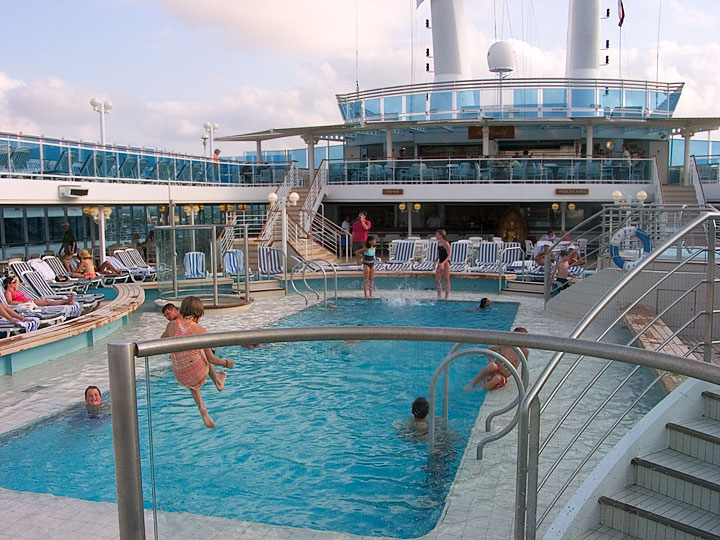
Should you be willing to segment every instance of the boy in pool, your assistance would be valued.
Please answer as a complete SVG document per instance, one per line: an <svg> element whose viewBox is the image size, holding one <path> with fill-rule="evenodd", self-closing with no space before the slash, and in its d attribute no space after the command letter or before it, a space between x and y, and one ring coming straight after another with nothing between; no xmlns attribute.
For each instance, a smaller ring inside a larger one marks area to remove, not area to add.
<svg viewBox="0 0 720 540"><path fill-rule="evenodd" d="M482 311L490 309L491 305L491 302L489 298L485 297L483 298L482 298L478 307L479 308L472 308L467 311L473 312L476 311Z"/></svg>
<svg viewBox="0 0 720 540"><path fill-rule="evenodd" d="M483 385L483 389L488 390L493 390L501 388L507 384L507 380L511 376L509 371L502 363L491 360L463 390L468 391L470 390L481 381L485 381ZM520 366L520 359L513 347L507 346L491 346L490 350L497 352L507 359L516 369ZM527 329L520 327L516 327L512 332L527 333ZM520 348L527 360L530 351L525 348Z"/></svg>
<svg viewBox="0 0 720 540"><path fill-rule="evenodd" d="M235 363L230 359L219 359L210 348L205 349L195 349L177 352L170 355L176 380L182 385L189 388L201 414L204 424L209 428L216 427L206 408L203 403L201 389L209 375L219 391L223 390L226 377L224 372L217 374L213 365L221 365L229 369L233 367ZM169 322L161 337L173 337L203 334L207 333L206 329L199 325L198 321L204 315L204 308L201 300L193 296L184 298L179 311L179 317L175 320Z"/></svg>
<svg viewBox="0 0 720 540"><path fill-rule="evenodd" d="M396 429L398 429L398 437L404 440L414 440L423 439L427 436L428 428L427 417L429 413L429 403L427 399L423 397L419 397L414 400L411 409L411 417L395 424Z"/></svg>
<svg viewBox="0 0 720 540"><path fill-rule="evenodd" d="M86 388L84 393L85 405L89 416L94 418L99 415L103 407L109 404L102 401L101 390L97 386L91 385Z"/></svg>
<svg viewBox="0 0 720 540"><path fill-rule="evenodd" d="M164 317L169 321L175 321L179 316L179 312L174 303L168 303L163 306L161 311Z"/></svg>

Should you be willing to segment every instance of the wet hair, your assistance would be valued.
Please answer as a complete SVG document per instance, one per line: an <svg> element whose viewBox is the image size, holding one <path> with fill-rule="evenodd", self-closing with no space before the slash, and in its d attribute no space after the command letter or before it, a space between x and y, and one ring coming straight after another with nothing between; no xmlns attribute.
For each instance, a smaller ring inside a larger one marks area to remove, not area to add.
<svg viewBox="0 0 720 540"><path fill-rule="evenodd" d="M99 394L101 394L99 387L93 385L86 387L84 394L85 400L87 400L88 393L89 391L94 389L98 391Z"/></svg>
<svg viewBox="0 0 720 540"><path fill-rule="evenodd" d="M429 404L426 398L422 397L417 397L414 401L412 405L412 414L414 418L419 420L426 418L429 412Z"/></svg>
<svg viewBox="0 0 720 540"><path fill-rule="evenodd" d="M441 238L445 239L447 238L447 234L445 230L446 229L438 229L436 230L436 234L438 233L443 237Z"/></svg>
<svg viewBox="0 0 720 540"><path fill-rule="evenodd" d="M3 281L3 285L6 289L14 279L20 279L15 276L7 276Z"/></svg>
<svg viewBox="0 0 720 540"><path fill-rule="evenodd" d="M172 303L167 303L162 307L161 312L164 315L168 310L173 309L177 309L176 305Z"/></svg>
<svg viewBox="0 0 720 540"><path fill-rule="evenodd" d="M369 235L365 243L366 248L370 248L371 246L371 241L375 239L376 238L372 235Z"/></svg>
<svg viewBox="0 0 720 540"><path fill-rule="evenodd" d="M515 327L517 328L513 329L513 332L524 333L528 333L527 329L526 329L523 327Z"/></svg>
<svg viewBox="0 0 720 540"><path fill-rule="evenodd" d="M489 298L485 297L481 299L479 307L481 308L479 309L484 309L490 306L490 302Z"/></svg>
<svg viewBox="0 0 720 540"><path fill-rule="evenodd" d="M189 296L183 299L179 312L184 318L190 318L196 321L202 317L204 313L204 307L201 299L194 296Z"/></svg>

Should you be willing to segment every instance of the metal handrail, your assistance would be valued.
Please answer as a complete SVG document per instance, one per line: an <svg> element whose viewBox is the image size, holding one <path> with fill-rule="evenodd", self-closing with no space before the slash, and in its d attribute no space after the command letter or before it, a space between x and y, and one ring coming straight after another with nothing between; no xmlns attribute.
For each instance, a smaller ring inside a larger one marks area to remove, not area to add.
<svg viewBox="0 0 720 540"><path fill-rule="evenodd" d="M258 237L259 241L267 243L271 240L274 233L274 228L280 213L279 207L280 201L290 193L292 186L296 185L298 177L297 161L292 161L286 168L282 181L275 191L278 197L278 201L270 205L268 216Z"/></svg>
<svg viewBox="0 0 720 540"><path fill-rule="evenodd" d="M538 477L537 463L540 451L539 440L539 423L541 414L539 394L565 354L556 352L526 394L519 407L520 412L517 463L516 494L515 539L534 538L536 529ZM720 212L706 212L693 220L655 250L622 278L605 294L576 326L570 334L571 339L579 338L600 313L632 279L653 263L668 249L672 247L686 235L699 226L720 218ZM675 373L685 374L675 366L660 369L669 370ZM708 265L708 273L714 272L714 259L711 263L709 256ZM713 236L715 235L715 227L711 226ZM598 357L595 353L591 352L591 356ZM714 277L709 281L715 283Z"/></svg>
<svg viewBox="0 0 720 540"><path fill-rule="evenodd" d="M302 268L302 276L303 282L309 291L313 292L319 301L320 294L312 288L307 281L306 270L313 266L322 272L324 285L324 304L327 308L327 274L324 267L321 263L324 263L332 269L334 275L335 285L334 294L335 292L335 305L338 301L338 276L337 271L334 265L325 259L319 258L306 261L301 261L293 267L290 278L293 290L305 299L305 304L308 305L308 297L299 291L294 281L294 274Z"/></svg>
<svg viewBox="0 0 720 540"><path fill-rule="evenodd" d="M282 328L216 333L135 342L129 341L115 341L108 344L108 358L110 389L112 396L112 423L120 539L145 538L141 466L135 378L135 364L136 358L186 350L270 342L326 341L351 339L447 342L514 346L576 354L590 354L594 356L674 372L720 385L720 367L710 364L636 348L579 339L489 330L415 327L316 327L312 328ZM527 434L521 429L518 436L523 437Z"/></svg>
<svg viewBox="0 0 720 540"><path fill-rule="evenodd" d="M323 192L328 182L328 162L324 158L317 170L316 170L314 178L311 184L300 212L301 222L305 229L310 229L311 222L308 218L316 213L322 200Z"/></svg>

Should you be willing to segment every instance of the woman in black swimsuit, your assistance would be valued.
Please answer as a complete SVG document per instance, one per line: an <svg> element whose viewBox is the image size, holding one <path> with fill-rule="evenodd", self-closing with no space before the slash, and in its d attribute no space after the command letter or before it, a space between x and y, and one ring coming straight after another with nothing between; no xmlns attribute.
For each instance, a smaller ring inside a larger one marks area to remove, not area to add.
<svg viewBox="0 0 720 540"><path fill-rule="evenodd" d="M449 299L450 287L450 245L446 238L446 232L443 228L436 231L436 237L438 245L438 257L435 277L438 299L442 298L442 282L444 279L445 285L445 299Z"/></svg>

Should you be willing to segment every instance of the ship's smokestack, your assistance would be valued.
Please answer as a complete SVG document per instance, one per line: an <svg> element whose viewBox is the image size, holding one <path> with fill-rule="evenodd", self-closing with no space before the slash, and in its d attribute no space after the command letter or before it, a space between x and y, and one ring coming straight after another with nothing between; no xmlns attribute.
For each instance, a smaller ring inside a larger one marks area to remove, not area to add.
<svg viewBox="0 0 720 540"><path fill-rule="evenodd" d="M600 0L569 0L569 6L566 59L566 78L598 78L600 73L599 64L600 32Z"/></svg>
<svg viewBox="0 0 720 540"><path fill-rule="evenodd" d="M431 0L432 28L435 81L439 82L472 79L467 43L466 26L463 4L463 0Z"/></svg>

